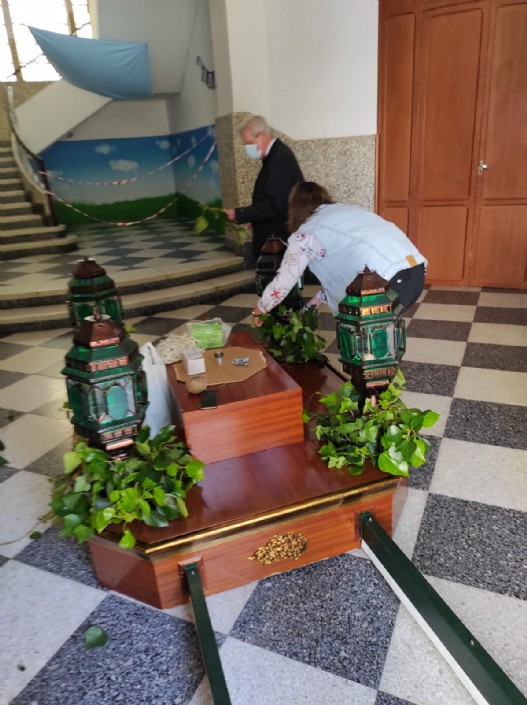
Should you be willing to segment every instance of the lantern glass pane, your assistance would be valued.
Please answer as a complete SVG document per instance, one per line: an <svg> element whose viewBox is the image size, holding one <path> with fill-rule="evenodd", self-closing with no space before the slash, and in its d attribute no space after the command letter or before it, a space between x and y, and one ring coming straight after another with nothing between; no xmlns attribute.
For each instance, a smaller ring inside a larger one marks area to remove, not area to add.
<svg viewBox="0 0 527 705"><path fill-rule="evenodd" d="M106 403L109 416L115 420L123 419L128 415L128 403L126 391L118 384L114 384L106 390Z"/></svg>
<svg viewBox="0 0 527 705"><path fill-rule="evenodd" d="M388 337L387 332L384 328L379 328L373 332L372 339L372 350L376 359L381 359L387 356L389 349Z"/></svg>
<svg viewBox="0 0 527 705"><path fill-rule="evenodd" d="M130 378L126 380L124 387L126 393L127 403L127 410L129 414L135 413L135 400L133 380Z"/></svg>

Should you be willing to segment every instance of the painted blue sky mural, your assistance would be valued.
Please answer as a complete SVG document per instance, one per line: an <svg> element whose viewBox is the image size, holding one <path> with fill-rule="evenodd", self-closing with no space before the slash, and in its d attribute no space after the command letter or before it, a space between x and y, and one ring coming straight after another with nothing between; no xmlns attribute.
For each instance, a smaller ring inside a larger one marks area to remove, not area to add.
<svg viewBox="0 0 527 705"><path fill-rule="evenodd" d="M156 196L170 195L178 191L201 203L208 203L220 197L220 190L218 157L213 126L208 126L173 135L149 137L57 142L42 155L49 174L51 190L66 202L98 204ZM130 183L119 185L102 185L108 182L123 181L127 179L138 179Z"/></svg>

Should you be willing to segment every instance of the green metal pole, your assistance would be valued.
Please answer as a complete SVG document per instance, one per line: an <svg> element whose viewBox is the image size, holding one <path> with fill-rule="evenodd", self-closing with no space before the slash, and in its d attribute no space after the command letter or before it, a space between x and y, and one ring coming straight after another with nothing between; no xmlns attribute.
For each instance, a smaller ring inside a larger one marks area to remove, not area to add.
<svg viewBox="0 0 527 705"><path fill-rule="evenodd" d="M211 690L214 705L232 705L227 687L221 662L203 590L198 563L190 563L183 566L184 573L193 608L200 647L204 664Z"/></svg>
<svg viewBox="0 0 527 705"><path fill-rule="evenodd" d="M384 530L370 512L360 514L360 529L363 542L362 547L389 583L392 588L447 660L478 705L527 705L527 699L492 658Z"/></svg>

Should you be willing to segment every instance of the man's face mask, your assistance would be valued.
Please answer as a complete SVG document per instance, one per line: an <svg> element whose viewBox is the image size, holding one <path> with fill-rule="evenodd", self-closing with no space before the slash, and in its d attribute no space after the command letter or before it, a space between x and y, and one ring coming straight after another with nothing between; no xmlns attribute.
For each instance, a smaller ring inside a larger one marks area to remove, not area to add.
<svg viewBox="0 0 527 705"><path fill-rule="evenodd" d="M261 152L259 148L256 144L245 144L244 146L247 156L252 159L260 159L261 157Z"/></svg>

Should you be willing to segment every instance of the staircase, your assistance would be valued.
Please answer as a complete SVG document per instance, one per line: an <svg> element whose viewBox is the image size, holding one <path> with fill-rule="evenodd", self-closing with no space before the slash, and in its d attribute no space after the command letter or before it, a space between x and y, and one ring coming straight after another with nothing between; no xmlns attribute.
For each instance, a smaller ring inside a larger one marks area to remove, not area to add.
<svg viewBox="0 0 527 705"><path fill-rule="evenodd" d="M51 225L46 222L46 218L39 210L25 190L9 142L3 141L0 144L0 260L12 260L31 254L39 254L69 252L77 249L77 238L73 235L67 235L63 225Z"/></svg>

